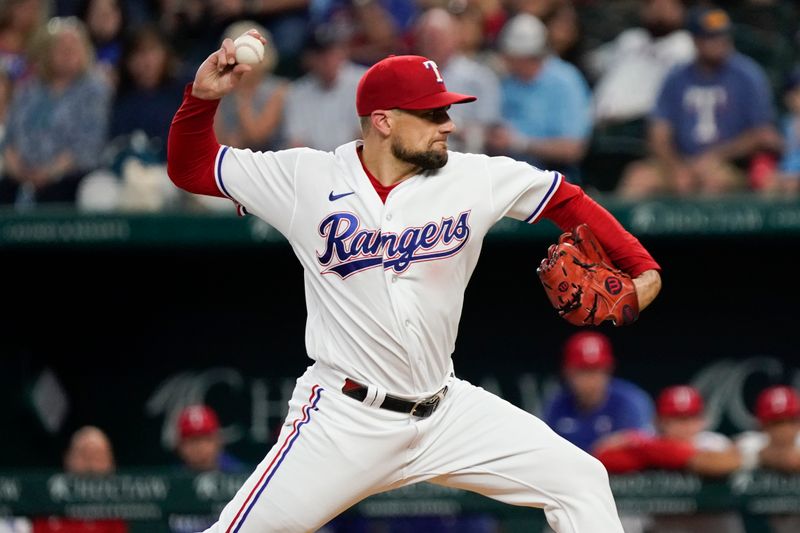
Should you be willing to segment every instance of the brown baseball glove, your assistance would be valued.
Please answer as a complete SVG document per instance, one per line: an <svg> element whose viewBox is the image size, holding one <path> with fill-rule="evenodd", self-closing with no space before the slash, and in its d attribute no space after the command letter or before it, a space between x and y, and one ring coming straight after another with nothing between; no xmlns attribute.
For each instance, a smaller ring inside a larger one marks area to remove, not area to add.
<svg viewBox="0 0 800 533"><path fill-rule="evenodd" d="M639 310L636 289L630 276L615 267L587 225L582 223L572 231L563 233L556 244L551 245L548 250L548 257L542 260L537 272L551 303L563 318L576 326L597 325L609 319L617 326L630 324L638 318Z"/></svg>

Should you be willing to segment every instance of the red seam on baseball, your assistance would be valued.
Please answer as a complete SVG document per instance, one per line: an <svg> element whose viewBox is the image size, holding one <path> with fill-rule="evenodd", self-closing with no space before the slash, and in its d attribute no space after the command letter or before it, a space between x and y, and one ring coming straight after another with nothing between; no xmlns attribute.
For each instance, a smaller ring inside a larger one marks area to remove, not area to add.
<svg viewBox="0 0 800 533"><path fill-rule="evenodd" d="M256 47L251 44L247 42L242 42L244 43L239 43L236 47L237 51L239 47L245 47L251 49L257 55L255 56L259 58L259 61L263 60L262 54L259 51Z"/></svg>

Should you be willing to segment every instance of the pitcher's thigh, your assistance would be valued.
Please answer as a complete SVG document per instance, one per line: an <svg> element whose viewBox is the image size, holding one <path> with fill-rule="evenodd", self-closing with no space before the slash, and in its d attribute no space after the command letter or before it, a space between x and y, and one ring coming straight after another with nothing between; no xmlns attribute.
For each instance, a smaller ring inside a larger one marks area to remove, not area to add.
<svg viewBox="0 0 800 533"><path fill-rule="evenodd" d="M432 482L474 491L510 504L543 508L551 525L559 532L601 531L610 533L622 531L611 491L607 472L599 461L559 436L541 420L484 390L462 382L461 391L454 395L449 416L452 423L446 424L435 440L437 444L425 450L433 455L426 462L431 474L438 473Z"/></svg>
<svg viewBox="0 0 800 533"><path fill-rule="evenodd" d="M333 398L329 392L316 386L301 405L293 397L292 405L277 442L222 512L218 521L208 533L296 533L314 531L347 508L372 493L381 490L388 461L373 451L365 450L369 441L359 434L350 436L342 427L341 399Z"/></svg>

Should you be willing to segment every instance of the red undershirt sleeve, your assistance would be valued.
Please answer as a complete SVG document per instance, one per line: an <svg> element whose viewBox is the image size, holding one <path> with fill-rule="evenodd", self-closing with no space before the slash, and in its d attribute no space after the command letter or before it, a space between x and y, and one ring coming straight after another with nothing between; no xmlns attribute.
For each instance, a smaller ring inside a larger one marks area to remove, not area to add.
<svg viewBox="0 0 800 533"><path fill-rule="evenodd" d="M579 224L585 222L589 223L591 229L616 266L634 278L649 269L662 270L659 265L636 238L626 230L609 212L590 197L579 187L562 180L562 182L542 213L542 217L551 220L563 231L569 231Z"/></svg>
<svg viewBox="0 0 800 533"><path fill-rule="evenodd" d="M220 148L213 129L213 123L219 100L202 100L191 95L192 83L185 87L183 102L173 118L168 136L167 157L167 171L170 178L176 186L192 193L221 197L226 197L219 189L214 178L214 167L216 156Z"/></svg>

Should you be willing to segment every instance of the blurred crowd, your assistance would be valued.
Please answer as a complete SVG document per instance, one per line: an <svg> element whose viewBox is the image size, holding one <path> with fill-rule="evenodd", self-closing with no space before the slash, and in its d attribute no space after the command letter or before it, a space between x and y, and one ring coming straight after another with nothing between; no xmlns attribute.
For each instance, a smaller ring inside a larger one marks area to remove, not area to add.
<svg viewBox="0 0 800 533"><path fill-rule="evenodd" d="M633 200L657 195L692 196L751 191L780 195L800 193L800 31L797 5L789 0L744 0L725 2L725 10L707 2L670 0L155 0L3 0L0 4L0 202L21 209L44 203L66 203L90 210L230 209L227 203L183 195L165 179L165 146L170 122L199 63L226 37L235 37L253 27L268 38L266 58L221 105L215 125L220 143L262 151L303 145L328 151L361 135L354 105L355 85L367 67L389 54L418 53L436 61L449 90L478 95L478 102L450 110L457 127L450 149L512 156L540 167L561 171L573 183Z"/></svg>

